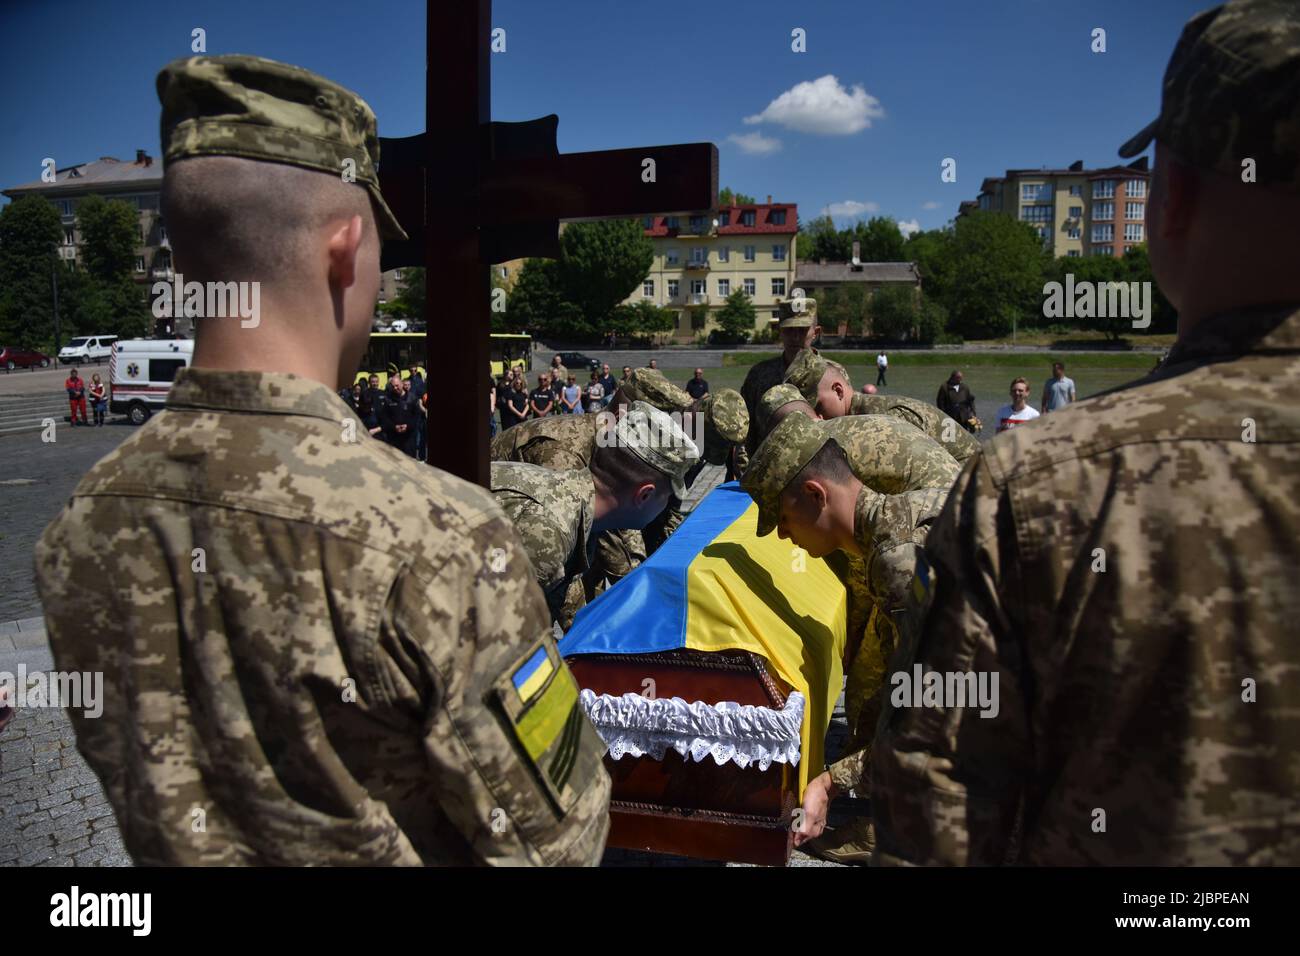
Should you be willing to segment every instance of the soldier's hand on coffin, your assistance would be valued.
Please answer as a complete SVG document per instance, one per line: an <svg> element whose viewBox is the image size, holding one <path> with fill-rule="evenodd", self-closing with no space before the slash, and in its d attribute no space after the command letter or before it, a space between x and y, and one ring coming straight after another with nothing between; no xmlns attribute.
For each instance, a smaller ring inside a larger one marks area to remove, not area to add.
<svg viewBox="0 0 1300 956"><path fill-rule="evenodd" d="M838 795L838 789L832 780L829 772L824 772L810 781L805 791L802 822L794 837L795 847L820 836L825 828L828 807L831 799Z"/></svg>

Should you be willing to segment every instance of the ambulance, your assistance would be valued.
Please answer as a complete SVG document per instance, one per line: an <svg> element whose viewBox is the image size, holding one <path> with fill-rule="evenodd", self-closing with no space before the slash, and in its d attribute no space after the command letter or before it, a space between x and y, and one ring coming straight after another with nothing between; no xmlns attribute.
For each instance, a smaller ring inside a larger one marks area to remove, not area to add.
<svg viewBox="0 0 1300 956"><path fill-rule="evenodd" d="M139 339L114 342L109 369L110 386L109 397L110 413L127 415L132 424L141 425L155 412L163 409L173 380L179 370L191 365L194 340Z"/></svg>

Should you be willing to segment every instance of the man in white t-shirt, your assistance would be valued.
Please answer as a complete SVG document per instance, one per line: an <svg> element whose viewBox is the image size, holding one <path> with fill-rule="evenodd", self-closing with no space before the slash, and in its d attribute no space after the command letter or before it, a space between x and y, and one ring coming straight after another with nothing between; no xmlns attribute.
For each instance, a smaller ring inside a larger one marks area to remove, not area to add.
<svg viewBox="0 0 1300 956"><path fill-rule="evenodd" d="M1010 389L1011 403L1002 406L997 413L996 433L1000 433L1011 429L1024 422L1031 421L1039 416L1039 412L1027 404L1027 398L1030 391L1026 379L1017 377L1011 384Z"/></svg>
<svg viewBox="0 0 1300 956"><path fill-rule="evenodd" d="M878 387L887 385L886 379L886 375L888 367L888 358L883 351L878 354L876 361L878 370L876 386Z"/></svg>

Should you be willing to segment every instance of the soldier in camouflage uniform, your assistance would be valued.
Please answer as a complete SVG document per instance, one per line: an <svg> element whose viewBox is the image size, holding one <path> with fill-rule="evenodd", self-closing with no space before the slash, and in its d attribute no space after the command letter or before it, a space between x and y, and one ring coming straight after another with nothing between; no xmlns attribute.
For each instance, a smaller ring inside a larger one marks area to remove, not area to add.
<svg viewBox="0 0 1300 956"><path fill-rule="evenodd" d="M1300 387L1300 163L1300 9L1290 0L1241 0L1201 13L1187 24L1167 68L1159 118L1120 150L1127 159L1157 142L1147 223L1153 272L1179 316L1179 334L1166 362L1148 377L995 437L960 478L930 536L915 587L933 598L918 644L902 648L894 667L991 675L999 680L996 716L951 697L936 707L891 707L881 721L871 773L879 842L873 862L1057 865L1300 865L1296 783L1300 778L1300 587L1300 411L1290 398Z"/></svg>
<svg viewBox="0 0 1300 956"><path fill-rule="evenodd" d="M740 389L749 416L750 430L745 446L747 456L752 457L762 439L756 417L757 406L769 389L783 381L788 368L800 351L806 349L815 352L812 345L821 335L821 326L817 323L816 301L802 296L801 290L792 290L791 298L779 304L779 331L783 350L781 354L752 366Z"/></svg>
<svg viewBox="0 0 1300 956"><path fill-rule="evenodd" d="M895 395L866 394L854 391L848 371L842 364L824 358L811 350L804 350L792 361L785 378L785 383L794 385L823 419L831 419L849 415L879 414L895 416L910 423L941 444L960 464L966 461L979 449L979 442L936 407L914 399Z"/></svg>
<svg viewBox="0 0 1300 956"><path fill-rule="evenodd" d="M249 56L199 56L173 62L158 75L165 168L162 202L178 270L194 281L260 280L267 311L252 328L233 318L201 318L191 368L181 370L160 413L91 469L37 545L35 570L58 668L104 673L107 704L99 720L70 709L81 753L103 782L129 852L138 864L378 865L383 864L595 864L605 842L610 781L601 764L604 747L578 706L578 688L552 643L546 606L517 533L488 493L373 440L334 389L352 378L365 349L379 283L380 239L405 237L378 190L376 117L355 93L299 68ZM355 183L339 173L355 164Z"/></svg>
<svg viewBox="0 0 1300 956"><path fill-rule="evenodd" d="M670 495L684 494L683 478L700 456L691 439L667 415L644 402L634 402L624 417L604 416L586 467L561 470L517 461L493 463L491 485L494 495L520 532L555 620L567 631L579 609L592 597L597 580L596 541L605 531L641 528L663 509ZM549 460L557 464L566 453L557 448Z"/></svg>
<svg viewBox="0 0 1300 956"><path fill-rule="evenodd" d="M950 455L911 425L886 416L853 416L817 423L806 412L787 416L765 439L741 484L759 505L758 534L765 535L775 528L814 557L825 558L838 551L847 557L846 585L850 595L845 661L845 706L851 737L842 757L808 785L804 805L807 822L797 840L819 836L829 799L851 789L866 793L865 769L878 713L886 665L898 640L895 617L908 609L907 594L917 551L960 468ZM873 840L869 827L860 824L808 848L841 861L865 862Z"/></svg>

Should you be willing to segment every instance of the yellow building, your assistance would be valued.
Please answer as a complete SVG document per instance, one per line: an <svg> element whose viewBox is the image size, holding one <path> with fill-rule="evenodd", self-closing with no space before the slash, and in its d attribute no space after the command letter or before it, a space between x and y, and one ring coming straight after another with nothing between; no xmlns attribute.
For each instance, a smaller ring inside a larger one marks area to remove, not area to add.
<svg viewBox="0 0 1300 956"><path fill-rule="evenodd" d="M643 217L644 232L654 243L655 257L641 287L624 301L630 305L643 300L673 310L678 315L672 339L689 342L717 327L716 316L730 294L740 289L748 295L757 310L755 329L766 329L778 315L778 305L790 296L794 285L796 264L794 239L798 229L797 206L793 203L772 203L769 195L767 203L732 205L715 211Z"/></svg>
<svg viewBox="0 0 1300 956"><path fill-rule="evenodd" d="M959 216L976 209L1007 213L1034 226L1053 256L1111 255L1119 258L1130 248L1145 241L1145 216L1150 174L1145 156L1128 165L1086 170L1080 160L1067 169L1007 170L1005 176L984 179L978 200L961 203Z"/></svg>

